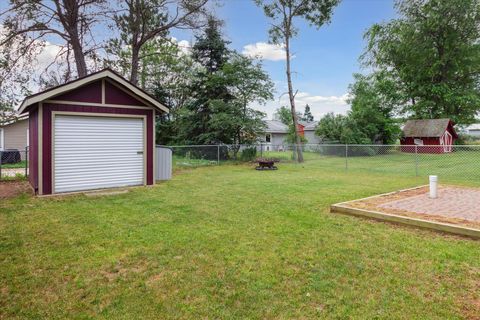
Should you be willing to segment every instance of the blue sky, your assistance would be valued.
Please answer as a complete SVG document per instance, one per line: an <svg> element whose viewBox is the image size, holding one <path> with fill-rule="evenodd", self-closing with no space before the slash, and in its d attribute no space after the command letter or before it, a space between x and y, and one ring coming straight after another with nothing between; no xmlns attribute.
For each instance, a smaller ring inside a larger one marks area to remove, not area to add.
<svg viewBox="0 0 480 320"><path fill-rule="evenodd" d="M389 20L395 17L393 0L343 0L335 10L330 24L323 27L319 30L299 20L300 34L292 41L292 51L295 56L292 62L295 73L293 80L295 88L299 91L297 102L299 110L303 112L305 103L309 103L316 119L328 112L343 113L349 108L344 101L349 85L352 81L352 74L361 71L358 59L364 48L363 34L372 24ZM278 58L278 52L273 52L266 50L265 45L255 46L255 44L268 42L268 20L263 14L262 10L249 0L226 0L222 6L216 10L217 16L225 21L224 33L227 39L231 41L231 47L241 52L245 51L245 46L250 45L250 50L265 53L264 62L264 67L276 84L277 91L275 101L271 101L265 106L254 106L268 113L269 118L279 105L286 104L286 96L279 102L279 96L286 91L286 85L284 69L285 60L272 61L271 58ZM185 32L172 34L180 39L192 42L193 36Z"/></svg>
<svg viewBox="0 0 480 320"><path fill-rule="evenodd" d="M306 102L310 105L316 121L327 112L344 113L349 109L346 99L349 84L353 81L352 74L361 71L358 59L366 45L362 35L372 24L390 20L395 17L394 0L343 0L335 10L330 24L324 26L319 30L309 26L302 20L297 20L300 31L298 35L292 42L292 52L294 56L292 60L294 88L298 91L296 102L298 111L303 112ZM288 105L286 91L285 63L282 49L268 44L268 32L269 21L264 15L262 9L256 6L252 0L216 0L221 5L215 8L216 15L225 22L224 31L225 38L231 42L230 47L246 54L262 55L264 67L276 85L275 99L264 106L256 104L251 106L267 113L267 117L271 118L276 108L282 105ZM55 44L58 39L52 38L38 59L39 66L48 65L59 50ZM171 35L181 41L188 41L189 45L194 41L193 31L174 30ZM96 36L103 38L107 36L105 30L101 29ZM0 1L0 9L6 9L7 2Z"/></svg>

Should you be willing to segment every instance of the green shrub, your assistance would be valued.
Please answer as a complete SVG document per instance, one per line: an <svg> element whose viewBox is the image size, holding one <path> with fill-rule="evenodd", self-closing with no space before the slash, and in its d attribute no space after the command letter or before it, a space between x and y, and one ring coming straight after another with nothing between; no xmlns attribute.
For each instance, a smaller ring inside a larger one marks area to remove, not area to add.
<svg viewBox="0 0 480 320"><path fill-rule="evenodd" d="M242 150L240 158L243 161L251 161L255 160L257 154L257 150L255 146L253 147L249 147Z"/></svg>
<svg viewBox="0 0 480 320"><path fill-rule="evenodd" d="M26 178L25 174L20 173L16 173L15 176L2 176L0 180L1 181L20 181L27 180L27 176Z"/></svg>

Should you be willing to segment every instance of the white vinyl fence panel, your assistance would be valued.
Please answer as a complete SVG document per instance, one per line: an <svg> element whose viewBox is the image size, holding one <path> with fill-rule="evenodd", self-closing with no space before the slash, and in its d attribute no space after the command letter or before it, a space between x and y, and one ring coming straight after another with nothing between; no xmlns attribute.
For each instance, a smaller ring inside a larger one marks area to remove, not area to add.
<svg viewBox="0 0 480 320"><path fill-rule="evenodd" d="M54 193L137 185L142 185L144 181L144 128L143 119L137 118L90 116L56 115L54 121Z"/></svg>

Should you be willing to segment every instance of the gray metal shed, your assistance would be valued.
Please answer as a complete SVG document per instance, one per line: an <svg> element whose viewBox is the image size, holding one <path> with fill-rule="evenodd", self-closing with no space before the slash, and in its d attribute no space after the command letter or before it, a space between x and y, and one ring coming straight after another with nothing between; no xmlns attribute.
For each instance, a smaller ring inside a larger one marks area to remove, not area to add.
<svg viewBox="0 0 480 320"><path fill-rule="evenodd" d="M155 162L156 170L156 180L170 180L172 177L172 156L173 154L172 149L164 146L156 146L156 164Z"/></svg>

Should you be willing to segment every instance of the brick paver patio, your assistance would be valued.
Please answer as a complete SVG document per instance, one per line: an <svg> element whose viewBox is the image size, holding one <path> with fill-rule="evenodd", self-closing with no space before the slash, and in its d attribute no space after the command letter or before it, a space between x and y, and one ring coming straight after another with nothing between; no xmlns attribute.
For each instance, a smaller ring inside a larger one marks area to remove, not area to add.
<svg viewBox="0 0 480 320"><path fill-rule="evenodd" d="M480 222L480 190L466 188L446 187L441 187L438 191L438 199L430 199L427 193L393 201L388 202L378 205L378 207L389 209L400 210L412 212L419 214L430 215L439 215L451 218L463 219L473 221Z"/></svg>

